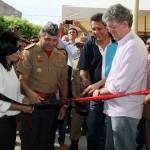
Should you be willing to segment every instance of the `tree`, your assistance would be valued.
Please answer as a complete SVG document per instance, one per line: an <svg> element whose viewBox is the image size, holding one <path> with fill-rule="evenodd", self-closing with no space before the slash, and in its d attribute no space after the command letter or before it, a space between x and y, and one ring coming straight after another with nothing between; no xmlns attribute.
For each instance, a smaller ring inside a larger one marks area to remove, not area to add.
<svg viewBox="0 0 150 150"><path fill-rule="evenodd" d="M19 30L20 34L25 35L29 38L33 35L37 35L39 33L41 26L30 23L28 20L20 18L14 17L9 17L3 16L1 13L0 15L0 30L3 31L1 30L5 31L3 30L8 31L12 31L13 26L15 25L19 26Z"/></svg>
<svg viewBox="0 0 150 150"><path fill-rule="evenodd" d="M5 20L3 15L1 13L0 16L0 32L4 31L5 27Z"/></svg>

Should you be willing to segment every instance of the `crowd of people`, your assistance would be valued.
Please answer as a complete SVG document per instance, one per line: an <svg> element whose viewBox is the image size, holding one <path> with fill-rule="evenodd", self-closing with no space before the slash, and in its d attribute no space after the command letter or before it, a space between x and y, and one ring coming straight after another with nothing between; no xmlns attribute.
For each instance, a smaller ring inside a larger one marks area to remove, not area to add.
<svg viewBox="0 0 150 150"><path fill-rule="evenodd" d="M80 150L78 143L84 129L87 137L87 150L142 150L144 145L146 145L146 150L150 150L150 94L144 95L143 94L129 95L109 99L105 99L105 95L119 94L142 91L150 88L150 38L147 39L146 43L131 29L133 21L133 16L129 9L120 4L116 4L109 7L105 13L97 13L90 17L90 22L92 33L91 35L79 21L75 20L71 21L72 26L68 30L68 34L60 38L60 33L66 25L66 21L62 22L59 26L51 21L47 22L41 29L37 36L32 36L30 41L25 35L21 35L15 25L12 32L5 31L0 34L0 133L0 150L14 150L16 137L16 124L18 124L20 133L21 145L21 150L54 150L56 131L58 128L59 134L58 139L60 150L67 150L65 142L66 127L70 135L70 139L71 143L68 150ZM94 97L97 96L104 96L103 99L87 101L74 101L75 98ZM79 36L77 28L81 30L83 35Z"/></svg>

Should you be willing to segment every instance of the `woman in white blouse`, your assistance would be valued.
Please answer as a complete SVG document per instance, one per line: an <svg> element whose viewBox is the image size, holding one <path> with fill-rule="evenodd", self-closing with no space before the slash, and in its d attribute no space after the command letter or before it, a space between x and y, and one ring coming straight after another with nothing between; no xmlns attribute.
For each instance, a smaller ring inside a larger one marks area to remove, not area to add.
<svg viewBox="0 0 150 150"><path fill-rule="evenodd" d="M13 67L12 64L19 59L19 47L20 49L19 42L19 37L12 32L9 32L5 31L7 32L2 32L0 35L0 94L1 94L10 98L18 102L22 103L23 99L26 100L28 99L25 96L21 94L20 89L20 83L17 77ZM25 113L31 113L34 109L33 107L29 106L25 106L6 102L1 99L0 100L0 150L14 150L15 145L16 133L16 124L15 115L19 114L20 110L21 111Z"/></svg>

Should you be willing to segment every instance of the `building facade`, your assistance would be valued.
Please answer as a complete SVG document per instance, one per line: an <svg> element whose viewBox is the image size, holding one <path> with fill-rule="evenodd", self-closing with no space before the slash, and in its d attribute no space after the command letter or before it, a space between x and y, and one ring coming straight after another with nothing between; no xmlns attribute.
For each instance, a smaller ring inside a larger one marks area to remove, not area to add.
<svg viewBox="0 0 150 150"><path fill-rule="evenodd" d="M12 16L22 18L22 12L21 12L17 10L11 6L7 4L1 0L0 1L0 13L5 16Z"/></svg>

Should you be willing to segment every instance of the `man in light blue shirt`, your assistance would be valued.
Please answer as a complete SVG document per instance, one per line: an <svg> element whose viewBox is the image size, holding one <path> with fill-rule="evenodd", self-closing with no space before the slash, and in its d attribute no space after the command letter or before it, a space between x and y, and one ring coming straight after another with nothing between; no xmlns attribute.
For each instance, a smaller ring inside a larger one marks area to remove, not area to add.
<svg viewBox="0 0 150 150"><path fill-rule="evenodd" d="M83 87L87 87L83 93L81 94L83 94L90 91L90 92L94 91L95 87L95 84L99 81L107 77L110 70L113 58L116 52L117 46L117 42L112 38L108 32L108 28L107 30L106 25L102 20L103 13L97 13L92 16L90 20L91 27L92 29L92 34L95 36L85 44L79 60L77 68L81 71L80 72L81 83ZM103 109L104 103L101 101L90 101L90 105L88 119L87 124L88 124L87 145L88 150L102 150L104 149L105 139L105 116L103 113ZM97 88L98 90L101 85L98 85ZM88 77L88 75L90 77L90 81ZM90 83L91 85L88 84Z"/></svg>

